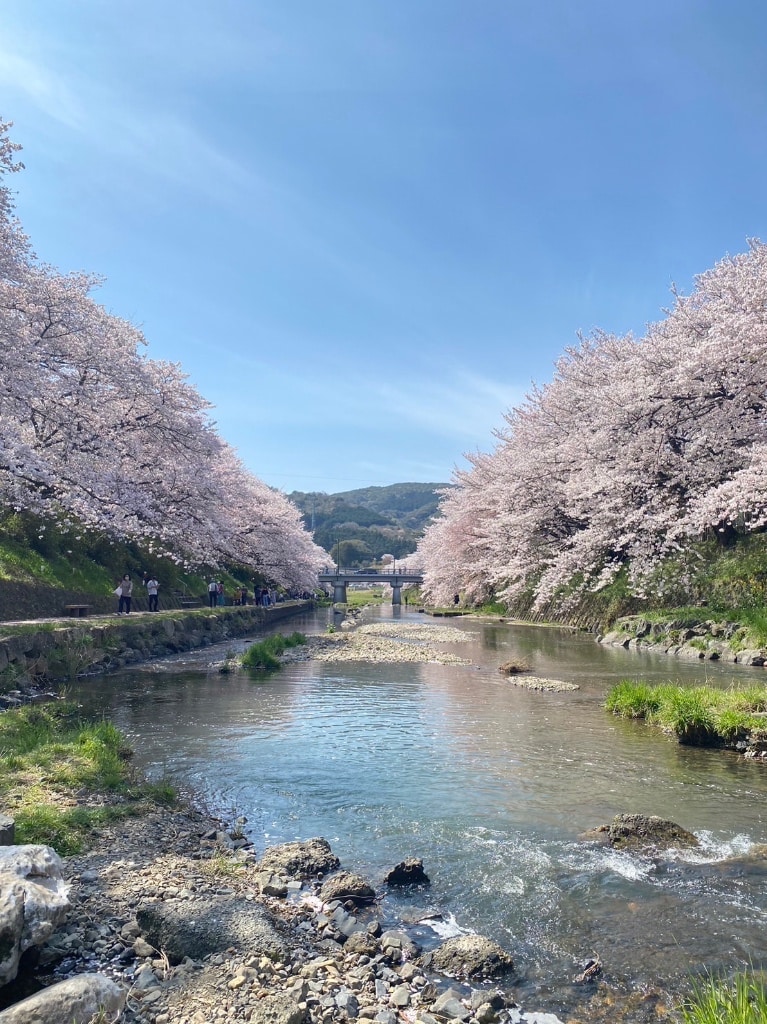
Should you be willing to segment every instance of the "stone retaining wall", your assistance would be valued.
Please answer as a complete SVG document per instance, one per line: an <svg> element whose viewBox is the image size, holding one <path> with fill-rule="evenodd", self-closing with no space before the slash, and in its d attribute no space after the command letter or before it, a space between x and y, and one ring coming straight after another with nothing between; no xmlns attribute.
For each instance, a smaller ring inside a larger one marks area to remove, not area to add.
<svg viewBox="0 0 767 1024"><path fill-rule="evenodd" d="M0 692L73 679L80 675L113 670L153 658L194 649L248 634L311 609L312 602L290 601L266 608L249 606L133 615L119 617L72 620L72 625L61 621L22 627L0 627Z"/></svg>
<svg viewBox="0 0 767 1024"><path fill-rule="evenodd" d="M748 627L741 623L712 619L703 620L692 618L670 618L652 622L640 614L619 618L607 634L596 637L600 643L628 648L640 648L694 660L716 660L749 666L762 666L767 664L767 649L759 649L754 646Z"/></svg>

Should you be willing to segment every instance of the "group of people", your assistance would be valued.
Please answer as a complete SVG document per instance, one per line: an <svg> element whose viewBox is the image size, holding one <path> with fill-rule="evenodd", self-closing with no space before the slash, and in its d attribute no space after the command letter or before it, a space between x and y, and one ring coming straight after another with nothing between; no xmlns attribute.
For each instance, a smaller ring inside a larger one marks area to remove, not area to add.
<svg viewBox="0 0 767 1024"><path fill-rule="evenodd" d="M211 579L208 586L209 607L223 606L226 602L226 596L223 585L220 581ZM257 606L269 606L277 603L277 590L255 586L253 594L253 603ZM235 589L232 595L232 603L237 606L247 606L250 602L250 595L247 587L242 586Z"/></svg>
<svg viewBox="0 0 767 1024"><path fill-rule="evenodd" d="M130 614L133 594L133 582L130 574L125 573L113 593L118 597L118 615ZM159 583L154 575L145 572L142 581L148 596L148 606L150 612L159 610ZM227 602L223 584L219 580L211 579L208 585L208 593L209 607L222 606ZM258 606L270 606L277 603L277 590L256 586L253 593L253 603ZM232 598L232 604L244 606L249 605L250 597L248 588L243 586L235 589Z"/></svg>
<svg viewBox="0 0 767 1024"><path fill-rule="evenodd" d="M130 614L133 594L133 582L130 574L125 573L114 592L118 599L118 615ZM146 587L148 598L148 604L150 612L159 610L159 583L154 575L145 572L141 583Z"/></svg>

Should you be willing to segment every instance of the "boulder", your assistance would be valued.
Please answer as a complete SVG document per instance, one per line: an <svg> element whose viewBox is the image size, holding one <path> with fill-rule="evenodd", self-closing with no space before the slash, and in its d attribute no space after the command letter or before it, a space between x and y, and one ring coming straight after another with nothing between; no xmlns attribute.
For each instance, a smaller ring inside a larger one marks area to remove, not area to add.
<svg viewBox="0 0 767 1024"><path fill-rule="evenodd" d="M88 1024L95 1020L116 1020L122 1011L126 997L125 991L112 980L101 974L83 974L50 986L0 1012L0 1024L75 1024Z"/></svg>
<svg viewBox="0 0 767 1024"><path fill-rule="evenodd" d="M281 930L279 922L263 907L231 898L201 900L184 904L181 910L162 902L148 903L137 911L137 921L150 945L165 952L171 963L178 964L186 957L197 960L232 947L274 960L284 961L290 958L291 946Z"/></svg>
<svg viewBox="0 0 767 1024"><path fill-rule="evenodd" d="M390 870L384 879L384 883L391 887L424 886L430 886L430 880L424 870L422 859L408 858Z"/></svg>
<svg viewBox="0 0 767 1024"><path fill-rule="evenodd" d="M314 838L304 842L292 842L272 847L266 850L259 864L259 870L281 875L306 879L337 870L340 866L340 861L333 853L329 843L323 838Z"/></svg>
<svg viewBox="0 0 767 1024"><path fill-rule="evenodd" d="M458 978L491 977L513 969L513 960L510 954L493 941L482 936L470 934L447 939L440 947L420 957L420 963L423 967Z"/></svg>
<svg viewBox="0 0 767 1024"><path fill-rule="evenodd" d="M697 838L691 833L672 821L655 816L646 816L638 814L618 814L611 823L585 833L581 836L588 841L597 841L628 852L649 852L677 847L690 847L699 845Z"/></svg>
<svg viewBox="0 0 767 1024"><path fill-rule="evenodd" d="M43 845L23 845L19 846L0 846L0 986L16 978L21 955L28 949L45 943L65 916L69 905L67 884L62 880L62 861L51 848Z"/></svg>
<svg viewBox="0 0 767 1024"><path fill-rule="evenodd" d="M738 653L736 657L737 663L744 665L761 666L765 664L765 655L763 651L759 650L743 650Z"/></svg>
<svg viewBox="0 0 767 1024"><path fill-rule="evenodd" d="M330 902L334 900L351 900L356 903L369 903L375 900L375 892L365 879L358 875L350 872L340 871L327 879L323 884L320 890L320 897L323 902Z"/></svg>

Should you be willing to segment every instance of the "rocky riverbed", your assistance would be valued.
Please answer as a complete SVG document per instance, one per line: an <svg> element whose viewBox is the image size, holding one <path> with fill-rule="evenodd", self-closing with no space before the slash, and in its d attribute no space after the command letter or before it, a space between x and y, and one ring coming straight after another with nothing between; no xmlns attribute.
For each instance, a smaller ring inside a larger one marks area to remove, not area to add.
<svg viewBox="0 0 767 1024"><path fill-rule="evenodd" d="M404 862L375 885L343 869L325 839L291 843L265 850L260 859L242 833L243 820L230 829L192 810L163 810L101 829L90 852L68 859L65 865L71 906L65 921L42 948L36 965L25 976L46 984L76 978L84 985L112 986L118 1007L108 1019L133 1024L212 1024L219 1021L249 1021L261 1024L324 1024L373 1021L377 1024L444 1024L447 1020L472 1024L562 1024L558 1014L516 1005L512 955L491 940L471 934L455 936L425 952L407 931L383 926L387 887L412 878L428 883L419 862ZM612 994L598 984L598 961L589 961L572 981L583 987L582 1007L568 1022L622 1020ZM24 1015L22 1003L0 1013L0 1023L59 1022L44 1011ZM631 1019L650 1019L658 1007L658 993L635 993Z"/></svg>

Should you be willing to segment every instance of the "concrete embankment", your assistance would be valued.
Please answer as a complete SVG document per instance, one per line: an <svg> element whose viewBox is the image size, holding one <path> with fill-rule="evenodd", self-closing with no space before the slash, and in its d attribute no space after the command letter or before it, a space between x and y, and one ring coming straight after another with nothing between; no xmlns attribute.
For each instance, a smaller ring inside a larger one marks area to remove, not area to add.
<svg viewBox="0 0 767 1024"><path fill-rule="evenodd" d="M270 607L232 607L139 614L71 620L54 620L0 625L0 693L35 685L71 680L81 675L114 670L149 659L196 649L250 633L296 615L312 607L312 602L290 601ZM7 698L2 703L15 703Z"/></svg>

